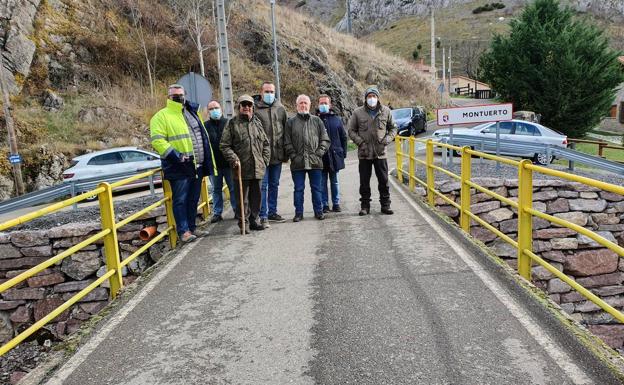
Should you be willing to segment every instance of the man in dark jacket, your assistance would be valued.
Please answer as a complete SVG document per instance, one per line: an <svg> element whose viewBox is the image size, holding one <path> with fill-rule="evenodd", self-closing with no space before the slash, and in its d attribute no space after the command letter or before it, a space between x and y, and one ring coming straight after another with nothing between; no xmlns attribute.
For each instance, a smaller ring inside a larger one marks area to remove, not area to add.
<svg viewBox="0 0 624 385"><path fill-rule="evenodd" d="M275 84L266 82L262 84L260 99L256 104L256 115L260 120L270 143L271 153L271 158L262 182L262 201L260 213L261 223L268 228L268 221L279 222L285 222L284 218L277 213L277 206L278 190L282 167L282 162L287 161L284 153L283 142L283 134L287 119L287 113L280 101L275 99Z"/></svg>
<svg viewBox="0 0 624 385"><path fill-rule="evenodd" d="M160 154L164 178L170 182L172 193L172 203L178 237L183 242L190 242L198 236L205 236L209 232L196 229L197 210L203 177L214 174L214 156L207 133L197 113L198 105L185 100L185 92L183 86L174 84L168 87L168 95L167 106L156 113L150 121L150 130L152 146Z"/></svg>
<svg viewBox="0 0 624 385"><path fill-rule="evenodd" d="M219 149L219 146L224 128L227 123L228 119L222 115L221 107L218 102L213 100L208 104L209 120L204 122L210 141L211 147L215 149L214 154L217 170L217 174L210 177L212 187L213 215L210 223L216 223L222 220L223 206L224 206L223 197L223 180L227 185L230 197L231 206L234 211L236 217L238 218L236 189L232 179L232 171L229 164Z"/></svg>
<svg viewBox="0 0 624 385"><path fill-rule="evenodd" d="M348 125L349 136L358 147L360 183L361 208L359 215L363 216L370 213L371 190L370 181L373 167L378 181L378 189L380 194L381 212L389 215L394 213L390 207L390 199L388 175L388 168L386 150L387 145L394 141L397 131L397 127L394 121L389 108L382 105L379 99L380 93L377 87L368 87L364 94L365 100L364 106L358 107L353 113L349 120Z"/></svg>
<svg viewBox="0 0 624 385"><path fill-rule="evenodd" d="M321 197L321 183L323 164L322 157L329 147L329 139L322 121L319 117L310 114L310 98L305 95L299 95L296 101L298 114L288 119L284 136L284 148L291 161L291 171L294 184L294 197L295 215L292 221L297 222L303 220L303 211L305 179L307 173L312 193L312 200L315 217L320 220L324 219Z"/></svg>
<svg viewBox="0 0 624 385"><path fill-rule="evenodd" d="M233 169L235 174L240 173L242 180L244 217L248 219L249 230L264 230L264 226L257 222L259 213L261 196L260 185L270 158L270 145L260 121L254 114L254 102L252 97L248 95L241 95L237 102L239 114L229 120L223 132L220 144L220 150ZM239 227L242 227L242 219L239 219Z"/></svg>
<svg viewBox="0 0 624 385"><path fill-rule="evenodd" d="M323 162L324 166L322 174L322 195L323 213L329 212L329 203L328 180L329 178L331 188L332 209L335 213L341 211L339 196L339 191L338 172L345 167L345 160L347 153L347 136L340 117L337 116L331 106L331 99L329 95L324 94L319 96L318 102L319 106L317 113L323 122L330 140L330 147L323 157Z"/></svg>

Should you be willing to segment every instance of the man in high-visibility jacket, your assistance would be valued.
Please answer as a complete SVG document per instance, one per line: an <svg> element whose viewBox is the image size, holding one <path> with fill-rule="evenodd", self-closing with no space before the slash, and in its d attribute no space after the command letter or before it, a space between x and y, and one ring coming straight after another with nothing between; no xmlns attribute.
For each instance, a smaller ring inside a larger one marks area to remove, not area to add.
<svg viewBox="0 0 624 385"><path fill-rule="evenodd" d="M215 163L208 135L200 118L197 113L198 105L185 100L185 91L181 85L174 84L168 87L168 95L167 106L156 113L150 121L151 142L154 149L160 154L164 178L170 182L173 198L173 209L178 237L183 242L189 242L195 240L197 236L206 236L208 232L196 228L197 209L203 177L216 174L214 167Z"/></svg>

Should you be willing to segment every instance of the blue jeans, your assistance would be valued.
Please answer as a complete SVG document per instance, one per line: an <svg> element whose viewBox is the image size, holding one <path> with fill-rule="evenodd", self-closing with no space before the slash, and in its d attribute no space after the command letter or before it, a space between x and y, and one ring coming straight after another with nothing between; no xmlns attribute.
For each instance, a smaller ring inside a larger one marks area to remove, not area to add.
<svg viewBox="0 0 624 385"><path fill-rule="evenodd" d="M328 178L330 183L332 202L333 206L339 205L339 193L338 172L324 171L322 173L322 203L323 207L329 207L328 194Z"/></svg>
<svg viewBox="0 0 624 385"><path fill-rule="evenodd" d="M291 171L294 184L294 203L296 215L303 215L305 181L306 173L309 178L309 182L312 193L312 204L315 215L322 214L322 208L321 194L322 196L321 188L322 170L318 169L312 170L303 170Z"/></svg>
<svg viewBox="0 0 624 385"><path fill-rule="evenodd" d="M222 216L224 204L223 195L223 181L224 179L228 188L230 196L230 204L235 214L237 211L237 194L236 187L233 183L232 176L232 170L228 168L217 169L218 173L217 177L211 174L210 179L213 190L212 189L213 211L213 215L217 215Z"/></svg>
<svg viewBox="0 0 624 385"><path fill-rule="evenodd" d="M281 177L282 163L267 166L262 182L261 189L261 198L260 219L267 219L269 215L277 214L277 203L279 182Z"/></svg>
<svg viewBox="0 0 624 385"><path fill-rule="evenodd" d="M176 230L179 236L188 231L194 232L196 228L197 209L200 196L201 186L202 180L204 176L202 168L200 167L196 178L190 177L170 181L172 192L172 204L173 212L176 224Z"/></svg>

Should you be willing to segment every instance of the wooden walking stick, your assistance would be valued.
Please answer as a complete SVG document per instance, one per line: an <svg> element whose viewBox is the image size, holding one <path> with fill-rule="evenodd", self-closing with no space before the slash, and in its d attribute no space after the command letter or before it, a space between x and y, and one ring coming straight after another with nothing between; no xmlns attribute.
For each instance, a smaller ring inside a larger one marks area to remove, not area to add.
<svg viewBox="0 0 624 385"><path fill-rule="evenodd" d="M244 199L242 179L242 168L240 164L241 163L238 163L237 172L238 176L239 202L240 211L241 225L241 234L244 235L246 234L245 229L246 219L244 213L245 215L244 208Z"/></svg>

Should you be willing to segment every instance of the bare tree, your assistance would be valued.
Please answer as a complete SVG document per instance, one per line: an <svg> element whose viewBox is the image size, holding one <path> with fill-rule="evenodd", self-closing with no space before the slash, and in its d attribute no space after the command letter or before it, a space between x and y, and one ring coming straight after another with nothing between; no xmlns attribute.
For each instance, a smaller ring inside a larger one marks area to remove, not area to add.
<svg viewBox="0 0 624 385"><path fill-rule="evenodd" d="M154 92L156 80L155 64L156 62L158 44L156 44L156 36L153 35L154 42L153 47L153 59L150 59L146 39L146 35L143 27L141 9L139 0L130 0L128 3L131 17L136 36L141 46L144 55L149 83L151 97L154 97Z"/></svg>
<svg viewBox="0 0 624 385"><path fill-rule="evenodd" d="M169 0L170 5L176 14L179 24L185 28L189 36L192 41L198 56L199 60L201 75L205 77L205 67L203 54L207 49L214 48L214 45L210 45L206 44L206 39L205 34L208 29L210 17L206 17L212 14L213 0Z"/></svg>
<svg viewBox="0 0 624 385"><path fill-rule="evenodd" d="M454 68L453 71L464 72L469 78L476 78L478 73L479 59L480 57L487 48L487 42L480 40L467 40L455 45L453 48L453 63L460 68L458 69Z"/></svg>

